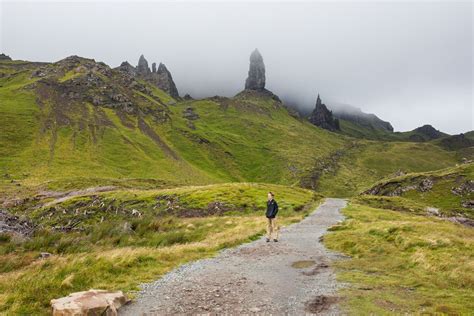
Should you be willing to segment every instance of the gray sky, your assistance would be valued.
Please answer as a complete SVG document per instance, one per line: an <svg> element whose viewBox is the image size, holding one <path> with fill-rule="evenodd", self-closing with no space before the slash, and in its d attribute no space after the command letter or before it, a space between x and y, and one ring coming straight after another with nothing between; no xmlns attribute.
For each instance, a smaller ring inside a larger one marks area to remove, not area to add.
<svg viewBox="0 0 474 316"><path fill-rule="evenodd" d="M396 130L409 130L428 123L445 132L456 133L474 129L473 82L473 5L471 1L459 2L332 2L182 2L45 2L41 1L25 2L0 0L1 20L0 50L15 59L38 61L56 61L70 55L78 55L102 61L114 67L126 60L136 66L139 55L143 53L149 62L164 62L172 73L181 95L188 93L195 97L218 95L232 96L243 89L251 51L258 46L266 64L267 88L287 100L302 106L313 107L318 92L325 103L337 102L351 104L391 122Z"/></svg>

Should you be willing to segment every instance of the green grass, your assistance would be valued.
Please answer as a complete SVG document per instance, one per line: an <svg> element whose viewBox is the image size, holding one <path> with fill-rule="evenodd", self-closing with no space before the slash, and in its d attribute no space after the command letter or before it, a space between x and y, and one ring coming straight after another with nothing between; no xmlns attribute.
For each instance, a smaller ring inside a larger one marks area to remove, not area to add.
<svg viewBox="0 0 474 316"><path fill-rule="evenodd" d="M453 188L458 188L467 182L474 180L474 163L470 163L435 171L420 173L410 173L406 175L398 177L385 179L375 185L383 188L377 197L363 196L357 199L362 203L366 203L373 206L383 206L385 208L401 209L404 205L409 205L408 209L415 210L426 213L427 207L436 207L443 216L463 216L474 219L474 213L471 208L463 206L463 202L471 201L474 197L474 193L466 191L458 194L453 193ZM417 189L420 183L427 179L433 182L433 187L424 192ZM404 192L398 197L387 197L398 187L404 188L409 187L414 187Z"/></svg>
<svg viewBox="0 0 474 316"><path fill-rule="evenodd" d="M372 314L457 314L468 315L474 308L473 298L474 284L474 231L470 228L434 218L382 209L351 203L343 212L347 219L343 223L332 228L330 233L325 236L325 244L331 249L349 255L350 259L338 261L336 267L339 280L348 284L340 293L344 298L341 303L345 311L351 314L365 315Z"/></svg>
<svg viewBox="0 0 474 316"><path fill-rule="evenodd" d="M455 153L446 151L432 144L426 143L389 142L359 141L358 146L354 149L347 152L338 162L339 166L335 172L327 172L322 175L318 191L326 195L345 197L353 196L371 187L375 182L392 174L400 170L407 172L421 172L440 169L454 165L457 161Z"/></svg>
<svg viewBox="0 0 474 316"><path fill-rule="evenodd" d="M49 300L74 292L90 288L122 290L133 296L133 292L139 284L156 279L171 269L183 263L216 254L219 250L252 240L260 236L266 227L264 213L266 193L271 190L275 193L281 209L279 215L283 226L298 221L308 214L321 199L310 190L269 184L232 183L228 184L156 190L122 190L76 197L50 207L40 208L33 212L16 208L17 215L28 215L43 227L27 240L0 234L0 313L11 314L49 314ZM61 232L52 228L76 220L80 220L77 231ZM209 203L216 202L226 206L226 211L219 214L207 214ZM166 199L170 197L173 202L173 209L179 208L180 212L168 213ZM52 253L51 257L45 260L38 259L38 254L45 251ZM135 208L142 216L134 216L130 213ZM185 210L193 210L192 217L187 217ZM94 200L99 202L91 205Z"/></svg>

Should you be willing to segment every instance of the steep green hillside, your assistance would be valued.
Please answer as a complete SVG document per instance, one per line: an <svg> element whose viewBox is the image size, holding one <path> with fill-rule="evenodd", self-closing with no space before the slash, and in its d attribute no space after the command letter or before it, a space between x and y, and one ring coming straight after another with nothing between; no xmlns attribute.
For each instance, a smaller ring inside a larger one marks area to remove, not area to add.
<svg viewBox="0 0 474 316"><path fill-rule="evenodd" d="M167 187L190 184L204 184L233 181L264 182L297 185L315 189L329 195L350 196L380 179L400 169L414 172L444 168L460 160L461 156L432 144L361 141L323 130L291 115L285 106L271 93L246 90L232 98L216 97L200 100L175 100L153 84L89 59L73 56L52 64L45 64L11 61L0 61L0 124L2 131L0 138L0 163L2 191L17 194L28 191L37 192L47 189L64 190L107 185L126 187Z"/></svg>

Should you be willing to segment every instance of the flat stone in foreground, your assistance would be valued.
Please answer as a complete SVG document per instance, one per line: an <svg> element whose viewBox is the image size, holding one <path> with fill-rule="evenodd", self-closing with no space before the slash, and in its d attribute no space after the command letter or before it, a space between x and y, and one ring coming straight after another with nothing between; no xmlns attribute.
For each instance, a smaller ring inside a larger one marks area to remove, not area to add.
<svg viewBox="0 0 474 316"><path fill-rule="evenodd" d="M102 290L92 290L72 293L69 296L51 300L51 303L53 311L53 316L69 316L92 315L103 315L112 316L117 315L117 309L129 301L125 295L120 291L115 292Z"/></svg>

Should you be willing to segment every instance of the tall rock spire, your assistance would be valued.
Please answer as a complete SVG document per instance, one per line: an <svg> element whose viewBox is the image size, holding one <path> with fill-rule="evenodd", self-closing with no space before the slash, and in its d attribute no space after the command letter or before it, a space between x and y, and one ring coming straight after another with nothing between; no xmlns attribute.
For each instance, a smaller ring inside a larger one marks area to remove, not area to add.
<svg viewBox="0 0 474 316"><path fill-rule="evenodd" d="M141 55L138 62L137 68L137 74L144 76L150 74L150 71L147 60L145 59L144 55Z"/></svg>
<svg viewBox="0 0 474 316"><path fill-rule="evenodd" d="M328 110L325 104L323 104L319 95L318 95L315 107L308 120L313 124L327 130L334 131L340 130L339 120L333 117L332 111Z"/></svg>
<svg viewBox="0 0 474 316"><path fill-rule="evenodd" d="M158 87L166 92L170 95L175 98L179 98L179 94L171 74L163 63L160 63L157 70L156 75L157 73L157 83L156 83Z"/></svg>
<svg viewBox="0 0 474 316"><path fill-rule="evenodd" d="M265 66L261 55L257 48L252 53L250 57L250 64L248 73L248 77L245 84L245 89L254 90L265 90Z"/></svg>

